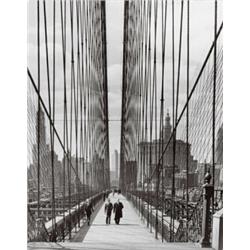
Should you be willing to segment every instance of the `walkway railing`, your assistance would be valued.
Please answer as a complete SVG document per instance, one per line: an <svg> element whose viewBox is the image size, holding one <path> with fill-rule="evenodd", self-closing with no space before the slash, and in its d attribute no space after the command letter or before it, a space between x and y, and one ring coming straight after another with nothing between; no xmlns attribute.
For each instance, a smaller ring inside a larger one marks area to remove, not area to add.
<svg viewBox="0 0 250 250"><path fill-rule="evenodd" d="M52 219L44 223L43 219L35 220L34 216L32 211L28 207L29 212L28 219L28 241L64 241L67 236L69 236L73 229L77 228L78 222L86 217L85 209L86 205L86 199L80 203L80 206L76 205L72 207L70 213L68 210L64 213L58 214L55 219L56 223L55 227L52 227ZM94 195L88 198L91 202L93 206L94 206L103 199L103 192L94 194Z"/></svg>
<svg viewBox="0 0 250 250"><path fill-rule="evenodd" d="M196 42L193 36L197 31L197 27L193 27L191 21L195 14L191 11L195 7L200 8L195 1L155 1L125 1L124 8L123 76L122 99L122 115L120 157L120 182L122 189L131 192L135 197L133 201L143 217L147 217L147 226L152 218L155 229L155 237L159 238L158 233L171 242L178 241L198 241L204 238L202 225L206 224L206 241L211 235L211 225L212 215L219 207L223 206L221 191L212 192L212 201L208 201L209 208L203 209L205 201L202 196L201 187L204 183L204 176L208 173L212 175L211 184L216 189L222 187L223 157L223 50L222 42L223 34L223 19L219 16L222 2L215 0L209 1L211 10L210 30L214 36L207 36L206 43L200 43L195 54L192 48ZM165 227L165 222L170 216L170 223ZM202 221L205 212L209 219ZM202 30L202 25L206 25L201 22L197 24ZM190 193L191 188L198 192ZM197 71L190 69L195 65ZM164 107L168 107L167 113ZM175 36L179 38L178 43ZM168 236L170 231L170 240Z"/></svg>
<svg viewBox="0 0 250 250"><path fill-rule="evenodd" d="M139 214L151 229L158 230L163 237L165 241L170 241L170 230L171 208L172 205L171 198L165 198L164 207L160 206L158 208L158 228L155 227L157 218L156 217L156 203L157 205L156 197L154 192L152 192L148 195L146 191L128 191L127 196L128 200L132 202L132 203L139 213ZM201 192L197 201L193 202L189 202L189 214L187 218L187 211L186 206L185 199L176 200L175 205L175 221L174 236L175 242L200 242L202 235L203 209L203 193ZM215 190L215 197L217 197L214 204L220 204L216 206L216 211L221 209L223 206L222 200L222 196L223 190ZM211 203L209 214L209 227L210 241L212 236L212 225L211 216L213 207ZM187 226L189 231L187 239ZM163 215L163 221L161 219Z"/></svg>
<svg viewBox="0 0 250 250"><path fill-rule="evenodd" d="M102 0L93 1L77 0L58 0L48 1L38 0L29 2L29 23L32 23L32 32L28 32L32 43L28 48L27 87L28 93L27 104L28 122L27 146L28 156L27 166L28 184L28 241L39 240L53 241L64 240L66 234L71 238L71 229L77 224L79 229L84 209L83 201L88 197L92 197L98 193L109 188L110 183L109 166L109 143L107 67L106 42L106 3Z"/></svg>

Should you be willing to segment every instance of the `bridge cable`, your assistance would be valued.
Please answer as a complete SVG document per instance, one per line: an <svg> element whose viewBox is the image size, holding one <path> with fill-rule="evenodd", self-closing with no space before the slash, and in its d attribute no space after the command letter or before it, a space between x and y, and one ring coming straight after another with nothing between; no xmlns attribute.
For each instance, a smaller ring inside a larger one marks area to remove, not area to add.
<svg viewBox="0 0 250 250"><path fill-rule="evenodd" d="M152 95L152 109L154 109L155 121L154 125L155 125L154 131L155 133L155 140L157 137L157 68L156 61L157 57L156 48L157 26L158 10L158 1L154 0L154 53L153 72L153 76ZM157 239L158 231L158 203L159 187L158 176L159 172L157 168L157 174L156 193L156 212L155 231L155 236ZM157 144L156 142L155 149L155 158L157 158Z"/></svg>
<svg viewBox="0 0 250 250"><path fill-rule="evenodd" d="M175 26L174 17L175 19L174 12L175 12L174 7L174 0L172 0L172 121L174 125L175 123L174 124L175 118L175 45L174 47L175 41L175 35L174 37L175 31L174 33ZM172 242L174 241L173 237L174 227L174 221L173 219L175 215L175 204L174 200L175 196L175 144L176 134L174 130L173 133L173 152L172 171L172 182L171 207L171 211L170 230L170 242Z"/></svg>
<svg viewBox="0 0 250 250"><path fill-rule="evenodd" d="M215 155L215 134L216 114L216 90L217 70L216 68L217 64L217 41L216 37L217 31L217 0L215 0L214 5L214 51L213 58L214 56L213 67L213 94L212 113L212 178L213 176L212 181L213 187L215 187L215 166L216 162ZM214 213L214 207L215 209L214 202L214 195L213 193L212 201L213 205L212 206L212 213Z"/></svg>
<svg viewBox="0 0 250 250"><path fill-rule="evenodd" d="M186 110L187 106L187 104L190 100L198 84L202 74L207 64L211 54L214 48L214 42L213 42L208 52L199 72L191 90L189 94L187 102L185 103L177 121L176 125L174 127L170 137L167 143L161 156L162 157L163 155L166 151L173 137L173 135L177 128L183 115ZM222 22L216 36L216 40L217 40L223 28L223 22ZM156 167L155 167L150 177L151 180L156 170ZM160 157L159 161L161 160L161 158ZM157 163L159 164L159 162Z"/></svg>
<svg viewBox="0 0 250 250"><path fill-rule="evenodd" d="M181 2L181 8L180 23L180 27L179 46L178 67L177 71L176 96L176 107L175 114L173 111L173 124L176 124L178 115L178 108L179 92L180 78L181 58L182 38L183 17L183 0ZM173 202L172 200L173 208L172 206L173 211L172 218L172 227L173 225L172 234L172 240L174 241L174 233L175 213L175 178L176 150L176 131L174 134L173 144L174 142L173 149L173 183L172 188L173 188L172 192L172 196ZM175 101L173 97L173 99L173 109L174 107L174 103ZM173 42L174 40L174 29L173 31ZM173 66L175 62L174 61L174 54L173 57ZM173 74L175 74L174 69L174 65L173 68ZM173 21L174 19L174 10L173 11ZM173 22L173 30L174 28L174 20ZM173 94L174 92L174 86L173 88ZM175 116L175 121L174 119ZM174 8L174 4L173 7Z"/></svg>
<svg viewBox="0 0 250 250"><path fill-rule="evenodd" d="M63 216L64 228L66 227L65 212L65 207L66 201L65 203L66 197L66 162L68 147L68 132L67 111L67 98L66 77L66 1L64 1L64 17L63 16L63 1L61 0L60 0L61 20L61 26L62 44L62 48L63 68L63 84L64 88L63 95L64 102L63 111L63 117L64 115L63 122L63 144L66 145L66 152L64 152L63 161ZM65 238L65 231L63 231L63 242Z"/></svg>
<svg viewBox="0 0 250 250"><path fill-rule="evenodd" d="M37 158L38 156L37 163L37 185L38 189L37 192L37 217L40 218L40 128L40 116L41 108L39 98L37 98L38 103L38 107L37 126ZM38 92L40 96L40 4L39 0L37 0L37 56L38 74L38 81L37 79L38 85Z"/></svg>
<svg viewBox="0 0 250 250"><path fill-rule="evenodd" d="M158 153L163 152L164 134L164 123L163 119L164 113L164 84L165 76L164 72L165 68L165 55L166 41L166 37L167 17L167 4L168 4L167 0L165 0L165 11L164 8L164 0L162 0L162 79L161 94L161 98L160 117L160 135L159 140L160 138L161 151L160 149ZM165 206L164 187L164 171L162 171L161 180L162 187L162 191L161 195L162 197L161 204L162 208L161 227L162 243L164 239L164 225L163 227L164 219L164 212ZM163 170L164 168L163 166L164 162L162 157L161 165ZM160 155L159 153L159 157L160 159Z"/></svg>
<svg viewBox="0 0 250 250"><path fill-rule="evenodd" d="M53 133L51 125L50 124L50 129L51 157L51 161L52 181L52 202L51 206L52 210L52 229L53 227L52 234L52 241L56 241L55 235L54 234L54 230L56 226L55 219L55 203L54 184L54 151L53 153L54 148L54 144ZM53 121L53 114L51 108L51 92L50 81L49 64L48 45L47 26L46 4L46 3L45 0L43 1L44 13L44 29L45 41L46 57L47 75L48 91L49 111L50 118L52 113L52 123Z"/></svg>
<svg viewBox="0 0 250 250"><path fill-rule="evenodd" d="M189 206L188 208L189 200L189 154L190 150L189 143L189 102L187 102L186 119L186 240L188 243L189 231L189 226L188 222L189 218ZM186 101L188 100L189 92L189 72L190 52L190 36L189 38L190 30L190 2L191 1L187 0L187 67L186 71L187 70L186 74L187 80L186 85L187 83L186 90Z"/></svg>

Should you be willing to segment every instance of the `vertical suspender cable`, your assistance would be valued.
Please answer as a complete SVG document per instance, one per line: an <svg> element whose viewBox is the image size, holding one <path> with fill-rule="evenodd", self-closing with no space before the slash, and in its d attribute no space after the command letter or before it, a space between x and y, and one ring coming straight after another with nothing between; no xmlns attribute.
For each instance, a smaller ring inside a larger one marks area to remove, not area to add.
<svg viewBox="0 0 250 250"><path fill-rule="evenodd" d="M81 151L80 158L82 166L82 188L81 193L82 191L82 195L81 199L84 200L84 175L85 171L84 154L84 147L83 143L84 139L83 124L83 120L85 117L83 113L83 109L84 95L84 56L83 37L83 29L84 31L83 21L82 2L80 2L79 13L80 11L80 21L81 39L81 75L80 90L81 88L80 95L80 103L81 111L80 109L81 119L81 126L80 130L81 132L80 139L81 137L80 148L80 153Z"/></svg>
<svg viewBox="0 0 250 250"><path fill-rule="evenodd" d="M152 89L151 84L152 86L151 75L151 34L151 30L152 10L152 2L150 1L148 5L149 11L149 36L148 55L148 62L147 60L148 66L148 77L149 93L149 113L150 111L149 117L150 121L149 128L149 138L150 143L149 150L149 176L151 175L152 167L152 145L153 125L153 117L152 98ZM151 219L150 228L150 232L152 232L152 212L153 206L152 202L153 202L152 198L152 194L150 194L150 199L148 199L148 202L151 204L150 209L150 221Z"/></svg>
<svg viewBox="0 0 250 250"><path fill-rule="evenodd" d="M74 79L74 52L73 45L74 47L73 40L73 2L74 1L70 0L69 5L70 3L70 22L71 42L71 79L70 98L70 137L69 156L69 161L72 162L72 144L73 134L72 136L73 130L73 105L74 105L73 101L73 97ZM72 221L71 210L72 203L74 204L74 198L72 202L71 191L72 193L71 187L71 183L72 179L71 174L71 168L69 165L68 169L68 173L69 189L69 201L70 221L70 230L69 228L70 234L69 236L71 240Z"/></svg>
<svg viewBox="0 0 250 250"><path fill-rule="evenodd" d="M188 205L189 201L189 149L190 151L189 142L189 104L188 100L189 92L189 68L190 48L190 41L189 37L190 29L190 2L191 1L187 0L187 78L186 97L187 104L186 117L186 241L188 241L189 233L189 226L188 228L189 222L188 224L189 218L189 209Z"/></svg>
<svg viewBox="0 0 250 250"><path fill-rule="evenodd" d="M157 57L156 52L156 48L157 28L157 20L158 6L158 2L155 0L154 3L154 58L153 77L153 87L152 94L153 96L152 103L154 103L154 108L155 114L154 112L155 118L155 140L157 137L157 73L156 59ZM159 203L158 205L159 187L159 170L157 167L156 194L156 212L155 231L155 238L159 237L158 236L158 211ZM154 155L155 153L155 164L157 161L157 141L154 149L155 149Z"/></svg>
<svg viewBox="0 0 250 250"><path fill-rule="evenodd" d="M144 43L143 38L144 28L144 18L142 18L142 11L140 11L141 15L140 22L140 26L141 24L140 30L143 30L143 31L138 43L139 57L139 67L138 65L139 71L139 75L141 90L144 94L141 99L142 107L142 116L141 118L143 122L143 125L141 130L142 134L141 134L143 142L145 139L145 125L144 120L146 116L145 105L145 84L142 78L143 70L143 55ZM143 147L143 154L142 163L143 167L142 180L142 188L144 194L145 182L145 178L146 168L145 163L146 165L145 156L145 147ZM143 207L143 201L142 203L142 209Z"/></svg>
<svg viewBox="0 0 250 250"><path fill-rule="evenodd" d="M162 11L161 13L162 17L161 23L162 25L162 64L161 71L162 79L161 90L160 109L160 115L159 134L159 142L158 159L160 158L162 147L163 149L163 137L164 139L163 132L163 111L164 93L164 51L165 53L164 46L164 41L163 43L164 37L164 14L164 5L163 0L161 1L162 5L161 7ZM162 243L163 241L163 223L162 225L163 219L163 205L162 208L161 221L161 225ZM160 183L160 182L164 180L162 179L160 174L160 170L158 168L158 173L159 179L158 181L160 186ZM161 161L161 167L163 171L163 161ZM161 196L163 195L163 191L161 191ZM161 198L161 205L162 203L162 196ZM161 187L163 187L163 183L161 183L162 184Z"/></svg>
<svg viewBox="0 0 250 250"><path fill-rule="evenodd" d="M40 101L38 97L38 106L37 125L37 157L38 155L37 164L37 190L38 188L37 197L37 217L40 218L40 114L41 110ZM37 0L37 54L38 59L37 63L38 67L38 90L40 96L40 4L39 0Z"/></svg>
<svg viewBox="0 0 250 250"><path fill-rule="evenodd" d="M82 25L83 25L82 29L83 35L83 41L85 41L85 44L83 48L85 58L84 56L82 59L82 64L86 66L83 68L84 76L83 94L84 96L84 106L83 110L84 116L83 114L84 120L84 152L83 156L84 166L84 173L85 181L84 183L88 189L88 181L87 154L87 114L86 110L87 100L87 63L86 65L87 52L86 45L87 47L86 28L86 24L85 5L85 1L83 1L82 8ZM84 198L85 200L87 196L86 189L84 189Z"/></svg>
<svg viewBox="0 0 250 250"><path fill-rule="evenodd" d="M172 122L174 126L175 116L175 71L175 52L174 47L175 49L174 42L175 44L174 33L174 27L175 29L174 20L174 0L172 0ZM175 195L175 133L177 132L173 131L173 152L172 179L172 193L171 212L170 231L170 242L174 241L173 237L174 229L174 213L175 201L174 203Z"/></svg>
<svg viewBox="0 0 250 250"><path fill-rule="evenodd" d="M145 99L146 104L146 108L145 127L145 144L144 146L146 149L145 157L147 157L146 160L147 168L147 172L146 174L147 178L146 183L147 181L147 227L149 227L149 170L150 172L149 168L150 168L148 156L148 105L148 94L149 82L147 78L147 73L149 69L148 60L149 55L148 50L148 46L149 40L148 42L148 37L150 37L149 32L149 27L150 19L151 19L149 15L148 16L149 10L149 6L147 6L147 10L145 8L146 18L147 16L145 27L146 31L145 40L145 68L144 81L146 85L146 90L145 95L146 101Z"/></svg>
<svg viewBox="0 0 250 250"><path fill-rule="evenodd" d="M139 77L137 73L136 84L140 85L138 86L139 92L139 107L137 107L137 113L136 117L137 121L137 144L140 145L142 129L141 113L142 107L142 89L141 84ZM138 168L137 173L137 180L140 180L141 173L142 171L142 155L139 149L137 152L137 164ZM137 53L137 59L139 62L139 46L137 45L138 46ZM137 189L138 187L137 185L133 188ZM137 195L136 197L136 204L137 202ZM139 179L138 176L138 172L139 174ZM144 4L145 6L145 2L144 0ZM138 33L137 36L139 37Z"/></svg>
<svg viewBox="0 0 250 250"><path fill-rule="evenodd" d="M68 170L68 158L67 154L68 148L68 131L67 110L67 97L66 76L66 1L64 1L64 16L63 13L63 1L61 0L60 4L61 8L61 24L62 44L63 64L63 74L64 94L64 113L63 140L63 144L66 145L66 152L64 152L63 165L63 212L64 224L64 228L66 228L65 212L66 204L66 166ZM65 232L63 232L63 240L64 242ZM67 198L67 203L68 201L69 195Z"/></svg>
<svg viewBox="0 0 250 250"><path fill-rule="evenodd" d="M161 96L161 101L160 120L160 133L161 137L160 140L161 150L159 150L159 154L160 152L162 155L163 150L164 138L164 126L163 122L164 110L164 80L165 73L164 75L165 65L165 54L166 40L166 36L167 16L167 0L165 2L165 11L164 8L164 0L162 0L162 77ZM163 218L164 212L164 204L165 200L164 191L164 157L162 157L161 164L162 175L161 176L161 187L162 191L161 195L162 201L161 205L162 207L161 228L162 241L163 243L164 237L164 216ZM159 155L159 160L160 158L160 154Z"/></svg>
<svg viewBox="0 0 250 250"><path fill-rule="evenodd" d="M181 61L182 42L182 37L183 19L183 0L181 2L181 12L180 23L180 27L179 46L179 51L178 60L177 79L176 98L176 103L175 118L175 122L173 119L173 124L177 124L178 111L179 97L179 91L180 79ZM175 158L176 142L176 138L177 126L176 129L174 133L174 149L173 147L174 153L174 158L173 156L174 162L174 167L173 167L175 170ZM173 222L173 236L174 234L174 229L175 211L175 201L173 207L174 211ZM175 180L175 171L173 171L173 180ZM175 194L175 184L173 186L174 192ZM175 181L173 182L175 183ZM174 198L175 200L175 197Z"/></svg>
<svg viewBox="0 0 250 250"><path fill-rule="evenodd" d="M48 91L49 110L49 114L51 118L51 101L50 86L50 82L49 63L48 46L47 27L47 23L46 8L46 4L45 0L43 1L44 13L44 30L45 40L46 58L47 73ZM54 204L55 206L54 199L54 154L53 149L54 147L52 127L50 124L50 131L51 149L51 158L52 176L52 202L51 206L52 216L52 241L54 241L55 225L55 215Z"/></svg>
<svg viewBox="0 0 250 250"><path fill-rule="evenodd" d="M80 209L80 203L79 184L80 184L79 177L79 168L78 163L79 165L78 146L78 124L79 96L80 68L80 56L79 37L79 19L78 2L76 2L76 17L77 25L76 29L77 33L77 75L76 88L76 92L74 89L75 108L75 127L76 153L76 196L78 212L77 221L78 219L78 225L80 228L80 219L79 215Z"/></svg>
<svg viewBox="0 0 250 250"><path fill-rule="evenodd" d="M86 153L85 157L86 161L88 164L88 168L86 172L87 186L88 190L87 188L88 194L87 192L87 196L88 198L90 194L90 190L89 185L90 185L89 181L90 169L90 165L88 162L89 160L88 153L89 155L89 127L88 129L89 120L88 122L89 116L89 91L88 87L89 85L88 81L89 77L89 73L88 68L89 70L88 63L88 36L87 29L88 25L88 21L87 2L85 6L85 0L84 2L85 26L85 66L86 64L85 70L86 74L85 75L85 108L84 106L85 114L85 155Z"/></svg>
<svg viewBox="0 0 250 250"><path fill-rule="evenodd" d="M213 182L213 186L215 187L215 144L215 126L216 120L215 122L216 117L216 113L215 115L216 109L216 86L217 68L216 70L217 64L217 21L217 0L215 0L215 4L214 21L214 63L213 67L214 69L213 74L213 92L212 117L212 160ZM212 203L213 201L212 208L214 214L214 194L213 196Z"/></svg>
<svg viewBox="0 0 250 250"><path fill-rule="evenodd" d="M53 79L52 98L52 108L53 106L52 113L52 120L54 124L55 122L55 28L56 8L56 4L55 0L53 2ZM55 229L53 237L54 239L52 240L56 241L56 222L55 203L55 173L54 158L55 154L54 149L54 130L53 128L52 139L52 149L51 147L52 155L52 212L53 210L52 216L54 217Z"/></svg>

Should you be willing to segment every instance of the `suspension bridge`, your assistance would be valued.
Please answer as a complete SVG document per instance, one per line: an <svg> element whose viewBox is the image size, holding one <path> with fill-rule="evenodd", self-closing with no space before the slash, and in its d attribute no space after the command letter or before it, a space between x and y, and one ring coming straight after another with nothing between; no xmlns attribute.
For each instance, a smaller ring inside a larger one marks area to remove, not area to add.
<svg viewBox="0 0 250 250"><path fill-rule="evenodd" d="M29 14L35 39L30 49L32 56L28 63L27 76L28 156L27 177L28 183L27 220L27 231L28 249L182 249L188 250L200 248L213 249L223 249L223 71L223 52L222 41L223 25L220 0L208 0L204 1L208 9L209 37L204 44L193 44L201 23L196 23L194 17L204 6L202 1L194 0L123 0L123 38L122 69L119 185L111 186L110 157L110 138L113 131L110 131L109 94L107 35L109 28L107 24L107 4L110 0L39 0L31 1L33 13ZM110 226L105 223L104 206L108 196L113 204L119 199L123 204L123 217L120 224L116 226L112 213ZM87 222L86 209L90 201L94 209L89 226Z"/></svg>

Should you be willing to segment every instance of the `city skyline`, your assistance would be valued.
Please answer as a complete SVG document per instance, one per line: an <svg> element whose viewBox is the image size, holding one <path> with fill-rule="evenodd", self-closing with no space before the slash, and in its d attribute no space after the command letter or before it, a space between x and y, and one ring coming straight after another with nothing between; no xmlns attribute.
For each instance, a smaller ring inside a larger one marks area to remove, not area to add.
<svg viewBox="0 0 250 250"><path fill-rule="evenodd" d="M128 225L123 233L130 233L135 221L127 221L133 205L138 213L135 218L144 220L153 229L156 239L162 238L162 242L199 242L203 246L210 246L220 229L214 233L214 224L210 223L216 212L223 216L223 27L221 1L213 0L198 1L194 0L159 1L155 0L94 0L38 0L30 1L28 7L28 63L27 67L28 101L28 193L28 242L65 242L85 241L85 236L91 236L91 230L84 230L90 227L99 235L103 234L106 241L105 233L111 234L105 227L112 223L110 209L114 209L115 222ZM105 211L107 224L98 223L96 219ZM95 237L93 242L105 243ZM139 221L134 228L138 230ZM91 227L97 223L99 227Z"/></svg>

